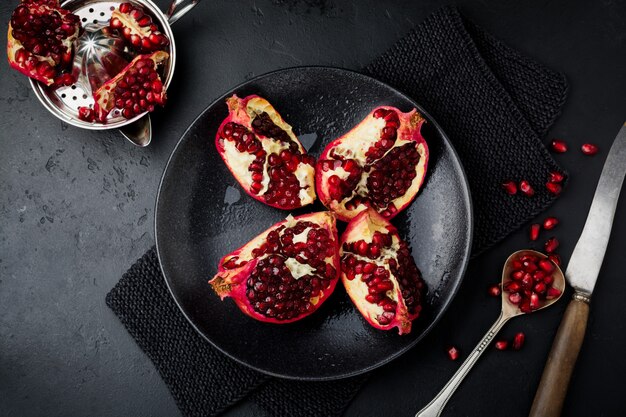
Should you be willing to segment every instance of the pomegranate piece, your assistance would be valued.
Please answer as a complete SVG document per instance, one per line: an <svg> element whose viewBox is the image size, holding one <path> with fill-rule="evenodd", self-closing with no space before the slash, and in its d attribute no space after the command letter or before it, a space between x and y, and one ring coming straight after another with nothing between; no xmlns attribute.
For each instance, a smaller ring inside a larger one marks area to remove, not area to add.
<svg viewBox="0 0 626 417"><path fill-rule="evenodd" d="M78 110L78 116L81 120L89 122L94 122L96 118L95 110L89 107L81 106Z"/></svg>
<svg viewBox="0 0 626 417"><path fill-rule="evenodd" d="M448 348L447 353L450 360L455 361L459 358L460 354L459 350L456 347L452 346Z"/></svg>
<svg viewBox="0 0 626 417"><path fill-rule="evenodd" d="M545 251L549 254L553 253L559 246L559 242L557 238L553 237L547 240L544 245Z"/></svg>
<svg viewBox="0 0 626 417"><path fill-rule="evenodd" d="M564 177L564 175L560 173L555 171L556 172L550 172L549 176L550 174L549 182L556 183L560 183L563 181Z"/></svg>
<svg viewBox="0 0 626 417"><path fill-rule="evenodd" d="M209 282L213 289L221 299L231 297L243 313L259 321L282 324L297 321L311 314L320 307L333 291L339 279L339 266L338 241L335 217L331 212L319 212L296 217L289 217L266 230L244 246L223 257L219 262L217 274Z"/></svg>
<svg viewBox="0 0 626 417"><path fill-rule="evenodd" d="M508 348L508 344L509 342L505 340L499 340L494 343L495 348L502 351L507 349Z"/></svg>
<svg viewBox="0 0 626 417"><path fill-rule="evenodd" d="M533 188L528 181L524 180L522 180L519 185L520 191L525 195L529 197L533 196L535 192Z"/></svg>
<svg viewBox="0 0 626 417"><path fill-rule="evenodd" d="M286 210L298 208L312 203L316 198L314 185L315 159L307 153L289 126L267 100L253 94L242 99L234 95L226 100L230 113L218 129L215 142L218 152L241 187L253 198L273 207Z"/></svg>
<svg viewBox="0 0 626 417"><path fill-rule="evenodd" d="M525 334L521 332L518 332L514 337L512 345L513 350L520 350L523 346L525 339Z"/></svg>
<svg viewBox="0 0 626 417"><path fill-rule="evenodd" d="M120 4L118 8L113 11L109 24L111 29L118 31L121 35L132 47L136 51L143 54L165 49L169 44L169 40L163 33L159 31L159 27L154 23L150 15L140 6L126 2Z"/></svg>
<svg viewBox="0 0 626 417"><path fill-rule="evenodd" d="M59 0L22 0L21 4L15 9L9 22L7 52L11 67L32 78L49 86L53 84L59 72L71 64L73 53L73 43L78 38L81 28L79 17L60 7Z"/></svg>
<svg viewBox="0 0 626 417"><path fill-rule="evenodd" d="M515 195L517 192L517 185L515 182L511 181L507 181L502 184L503 189L510 195Z"/></svg>
<svg viewBox="0 0 626 417"><path fill-rule="evenodd" d="M565 153L568 149L567 145L563 140L555 139L551 142L551 148L553 152L558 153Z"/></svg>
<svg viewBox="0 0 626 417"><path fill-rule="evenodd" d="M503 289L508 295L508 301L512 304L516 305L522 312L527 313L537 309L541 307L543 301L555 298L559 296L561 291L553 287L554 279L553 274L556 269L556 265L548 258L539 257L531 254L521 255L512 262L512 270L509 279L503 283Z"/></svg>
<svg viewBox="0 0 626 417"><path fill-rule="evenodd" d="M159 65L169 58L169 53L160 51L145 55L138 55L118 74L99 88L94 94L96 119L105 123L108 114L115 108L119 109L124 118L130 119L145 112L150 112L154 110L156 104L163 106L166 101L166 93L161 79L157 70Z"/></svg>
<svg viewBox="0 0 626 417"><path fill-rule="evenodd" d="M536 241L538 239L541 226L540 224L532 224L530 228L530 238L532 241Z"/></svg>
<svg viewBox="0 0 626 417"><path fill-rule="evenodd" d="M373 327L383 330L397 328L400 334L408 334L411 330L412 321L420 315L424 293L426 288L406 242L401 239L396 228L373 209L367 209L355 217L348 225L341 239L340 253L341 257L341 278L348 294L362 315Z"/></svg>
<svg viewBox="0 0 626 417"><path fill-rule="evenodd" d="M560 184L556 183L548 182L547 184L546 182L546 187L551 194L558 195L560 194L562 190L562 186Z"/></svg>
<svg viewBox="0 0 626 417"><path fill-rule="evenodd" d="M561 260L560 255L552 253L548 255L548 259L558 266L561 266Z"/></svg>
<svg viewBox="0 0 626 417"><path fill-rule="evenodd" d="M501 293L501 291L500 284L495 284L491 286L490 286L488 290L488 294L493 297L499 297Z"/></svg>
<svg viewBox="0 0 626 417"><path fill-rule="evenodd" d="M315 179L317 191L321 202L331 210L335 212L340 220L348 221L367 208L372 208L387 219L391 219L411 203L419 191L425 176L428 160L428 147L420 132L425 119L414 109L406 114L396 108L384 106L376 108L361 122L346 134L330 143L324 150L318 160Z"/></svg>
<svg viewBox="0 0 626 417"><path fill-rule="evenodd" d="M598 148L595 144L586 143L581 146L581 151L586 155L591 156L597 154L598 150Z"/></svg>
<svg viewBox="0 0 626 417"><path fill-rule="evenodd" d="M544 220L543 224L543 228L546 230L550 230L554 228L559 224L559 220L557 218L553 217L548 217Z"/></svg>

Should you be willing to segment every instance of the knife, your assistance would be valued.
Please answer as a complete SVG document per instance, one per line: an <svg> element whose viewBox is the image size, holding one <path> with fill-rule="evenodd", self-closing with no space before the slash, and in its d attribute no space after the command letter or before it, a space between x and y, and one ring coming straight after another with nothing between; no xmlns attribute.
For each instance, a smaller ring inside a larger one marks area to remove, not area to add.
<svg viewBox="0 0 626 417"><path fill-rule="evenodd" d="M612 145L605 163L583 231L573 252L565 274L567 280L575 292L565 312L554 341L530 411L529 417L558 417L561 413L562 407L567 391L572 372L582 344L586 328L589 311L589 304L602 264L609 239L614 216L626 170L626 124L625 122Z"/></svg>

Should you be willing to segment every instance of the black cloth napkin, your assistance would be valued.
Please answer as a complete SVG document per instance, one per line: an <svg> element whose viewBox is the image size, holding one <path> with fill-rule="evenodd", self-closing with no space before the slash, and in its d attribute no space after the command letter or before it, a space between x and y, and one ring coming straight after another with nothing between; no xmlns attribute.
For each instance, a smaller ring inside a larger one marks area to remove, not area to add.
<svg viewBox="0 0 626 417"><path fill-rule="evenodd" d="M521 55L462 17L454 7L446 7L436 12L365 69L367 73L403 91L423 105L442 126L454 143L468 176L473 198L476 223L474 242L474 255L498 241L546 208L554 199L543 186L550 171L563 172L549 155L540 140L559 113L566 96L567 88L564 76L552 71ZM271 378L242 366L220 353L197 334L176 306L164 283L153 247L127 272L107 296L106 301L159 371L184 416L214 416L245 397L252 399L271 416L340 416L366 379L367 375L334 382L296 382ZM535 185L536 195L532 198L506 195L500 187L501 181L526 179Z"/></svg>

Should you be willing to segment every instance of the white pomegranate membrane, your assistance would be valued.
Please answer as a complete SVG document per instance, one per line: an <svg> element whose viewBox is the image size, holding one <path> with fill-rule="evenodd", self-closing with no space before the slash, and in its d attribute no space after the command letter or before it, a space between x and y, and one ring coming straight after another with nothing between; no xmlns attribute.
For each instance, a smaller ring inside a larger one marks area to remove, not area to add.
<svg viewBox="0 0 626 417"><path fill-rule="evenodd" d="M316 184L317 192L323 204L336 213L341 220L348 221L365 209L372 208L387 219L393 218L415 198L421 186L426 172L428 157L428 148L420 132L424 120L415 109L408 113L404 113L393 107L379 107L373 111L360 123L346 134L330 143L323 152L318 161L316 173Z"/></svg>
<svg viewBox="0 0 626 417"><path fill-rule="evenodd" d="M342 281L351 299L366 320L375 328L387 330L397 327L400 334L410 333L412 321L418 317L422 308L421 302L426 288L406 242L400 239L396 228L374 210L368 209L359 214L349 223L341 241L341 270Z"/></svg>
<svg viewBox="0 0 626 417"><path fill-rule="evenodd" d="M520 256L512 262L512 270L508 281L503 284L503 290L508 294L507 298L509 302L517 306L521 312L528 313L540 308L547 301L561 296L561 291L553 286L554 282L553 274L556 269L556 265L551 259L541 258L531 254Z"/></svg>
<svg viewBox="0 0 626 417"><path fill-rule="evenodd" d="M334 215L329 212L320 212L288 219L273 226L239 249L224 257L220 261L217 274L209 283L221 298L232 297L238 306L244 313L257 320L273 323L289 323L303 318L314 312L328 297L334 289L338 280L339 269L338 242Z"/></svg>
<svg viewBox="0 0 626 417"><path fill-rule="evenodd" d="M294 209L310 204L315 200L314 171L315 158L309 156L293 132L291 126L286 123L266 99L253 95L241 99L235 95L227 99L229 114L219 127L216 137L216 148L231 172L246 192L254 198L268 205L281 209Z"/></svg>

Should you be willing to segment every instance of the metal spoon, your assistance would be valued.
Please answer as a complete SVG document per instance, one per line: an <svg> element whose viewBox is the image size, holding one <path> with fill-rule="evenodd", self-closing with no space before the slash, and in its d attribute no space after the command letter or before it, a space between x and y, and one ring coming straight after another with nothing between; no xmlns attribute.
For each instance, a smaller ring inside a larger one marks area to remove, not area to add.
<svg viewBox="0 0 626 417"><path fill-rule="evenodd" d="M526 314L521 312L519 308L508 300L508 293L502 291L501 299L502 305L500 316L453 376L444 387L434 398L429 404L416 414L416 417L436 417L440 415L446 404L465 377L499 331L508 320L514 317ZM504 265L502 277L502 285L509 280L513 268L512 265L513 261L524 255L535 255L540 259L548 257L543 254L532 250L521 250L510 255ZM543 306L532 312L538 311L552 305L562 296L565 286L565 280L564 275L558 265L553 273L553 287L561 291L561 295L556 298L549 300L545 300Z"/></svg>

